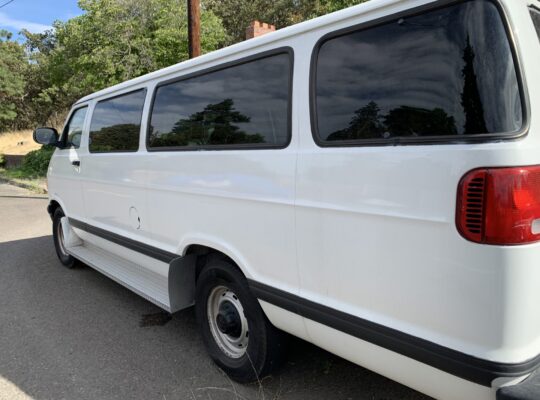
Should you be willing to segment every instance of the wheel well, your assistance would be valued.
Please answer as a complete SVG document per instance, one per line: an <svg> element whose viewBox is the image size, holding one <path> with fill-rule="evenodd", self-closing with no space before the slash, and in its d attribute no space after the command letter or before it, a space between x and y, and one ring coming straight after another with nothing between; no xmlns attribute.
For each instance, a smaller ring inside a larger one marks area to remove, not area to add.
<svg viewBox="0 0 540 400"><path fill-rule="evenodd" d="M185 255L195 254L197 257L196 262L195 277L195 281L197 281L200 273L206 264L209 258L218 258L222 260L225 260L234 265L237 266L236 262L228 256L222 252L213 248L207 246L201 245L189 245L185 252Z"/></svg>
<svg viewBox="0 0 540 400"><path fill-rule="evenodd" d="M47 210L51 218L52 218L55 212L58 208L61 208L60 204L57 201L53 200L48 204Z"/></svg>

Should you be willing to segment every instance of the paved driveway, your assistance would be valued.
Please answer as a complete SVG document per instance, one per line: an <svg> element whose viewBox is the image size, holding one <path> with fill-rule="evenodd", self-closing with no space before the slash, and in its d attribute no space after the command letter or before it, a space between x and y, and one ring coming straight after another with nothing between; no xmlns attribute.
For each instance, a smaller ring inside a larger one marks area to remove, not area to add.
<svg viewBox="0 0 540 400"><path fill-rule="evenodd" d="M215 367L206 354L196 328L193 308L175 314L170 321L158 308L88 267L68 271L57 262L50 234L50 220L45 210L47 199L33 196L24 190L0 184L0 399L184 399L253 399L257 400L298 399L427 399L420 394L299 340L293 340L288 362L279 373L263 380L261 385L235 385Z"/></svg>

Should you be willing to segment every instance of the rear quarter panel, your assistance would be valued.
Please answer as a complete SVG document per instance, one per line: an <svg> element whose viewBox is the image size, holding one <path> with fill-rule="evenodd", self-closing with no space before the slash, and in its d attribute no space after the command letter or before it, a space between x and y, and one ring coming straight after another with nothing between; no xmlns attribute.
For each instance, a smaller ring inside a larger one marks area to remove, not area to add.
<svg viewBox="0 0 540 400"><path fill-rule="evenodd" d="M538 129L539 85L538 62L540 58L538 40L527 8L523 2L504 1L503 5L510 19L510 28L516 42L524 76L529 115L526 134L518 140L476 144L421 145L387 147L319 148L314 144L310 127L308 102L299 103L300 146L298 163L296 207L298 254L302 297L477 357L495 361L512 363L525 361L540 354L540 314L535 310L540 302L540 244L512 247L477 245L463 239L456 230L455 221L457 187L462 176L471 169L484 166L510 166L540 164L540 150ZM305 100L309 95L309 82L306 75L297 95ZM306 34L303 39L314 44L327 30ZM312 45L297 50L299 59L310 59ZM364 21L362 17L333 26L329 31ZM317 329L313 327L309 334L317 335Z"/></svg>

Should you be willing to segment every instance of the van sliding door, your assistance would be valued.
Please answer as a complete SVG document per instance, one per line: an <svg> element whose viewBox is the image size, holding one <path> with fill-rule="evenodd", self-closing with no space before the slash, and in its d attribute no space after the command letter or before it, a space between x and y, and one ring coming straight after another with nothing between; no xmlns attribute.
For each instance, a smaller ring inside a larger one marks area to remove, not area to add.
<svg viewBox="0 0 540 400"><path fill-rule="evenodd" d="M237 261L248 278L280 287L298 288L295 252L294 189L296 152L291 143L291 119L292 55L290 49L280 49L239 61L234 64L201 71L194 76L158 84L151 112L148 146L149 151L148 166L149 210L152 222L153 239L165 245L169 251L181 251L189 244L202 244L221 250Z"/></svg>
<svg viewBox="0 0 540 400"><path fill-rule="evenodd" d="M142 89L125 94L101 100L96 103L91 119L89 137L89 153L81 159L81 167L83 171L83 185L86 207L86 219L89 224L113 233L139 240L149 232L149 222L147 218L144 161L138 152L139 146L142 114L146 91Z"/></svg>

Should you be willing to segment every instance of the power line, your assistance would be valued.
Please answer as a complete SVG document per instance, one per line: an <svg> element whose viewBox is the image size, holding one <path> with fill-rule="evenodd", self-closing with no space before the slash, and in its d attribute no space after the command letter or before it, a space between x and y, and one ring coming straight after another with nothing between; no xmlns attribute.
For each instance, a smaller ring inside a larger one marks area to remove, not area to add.
<svg viewBox="0 0 540 400"><path fill-rule="evenodd" d="M0 4L0 8L2 8L13 2L15 0L8 0L7 2L1 5Z"/></svg>

